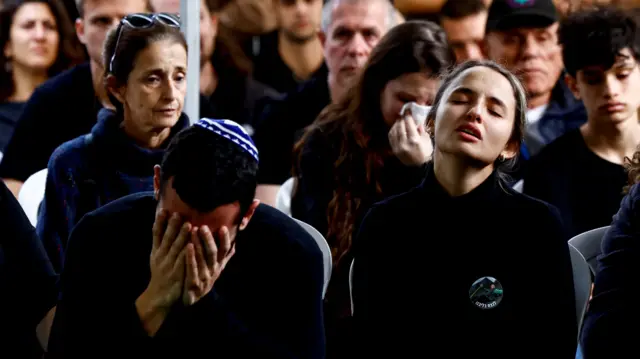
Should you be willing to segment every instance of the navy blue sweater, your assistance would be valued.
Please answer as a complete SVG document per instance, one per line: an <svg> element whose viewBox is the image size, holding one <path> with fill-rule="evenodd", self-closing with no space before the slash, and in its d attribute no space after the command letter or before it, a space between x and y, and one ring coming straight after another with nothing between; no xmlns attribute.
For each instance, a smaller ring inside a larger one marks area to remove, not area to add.
<svg viewBox="0 0 640 359"><path fill-rule="evenodd" d="M133 193L153 190L153 167L161 162L165 148L175 134L189 125L188 117L184 113L161 148L151 150L140 147L120 128L122 119L113 110L101 109L98 115L98 122L93 128L89 136L82 136L65 143L54 152L49 162L45 196L37 225L37 232L50 258L55 270L59 273L64 263L64 252L69 234L84 214L123 196Z"/></svg>
<svg viewBox="0 0 640 359"><path fill-rule="evenodd" d="M638 350L638 323L640 323L640 309L638 301L640 297L640 287L638 283L640 276L640 185L634 185L628 195L623 198L619 211L614 217L613 222L602 243L602 253L599 259L593 295L584 323L581 340L582 350L585 359L603 358L610 359L636 357Z"/></svg>
<svg viewBox="0 0 640 359"><path fill-rule="evenodd" d="M61 295L49 343L49 352L53 358L99 357L112 358L125 356L135 358L269 358L278 359L297 358L324 359L324 332L322 321L323 262L321 252L313 238L292 219L272 207L260 204L246 229L236 236L236 252L216 282L212 291L194 305L186 308L179 304L175 306L153 339L146 335L135 308L135 300L146 288L150 279L149 258L152 244L151 231L157 204L151 192L127 196L85 216L72 232L62 279Z"/></svg>

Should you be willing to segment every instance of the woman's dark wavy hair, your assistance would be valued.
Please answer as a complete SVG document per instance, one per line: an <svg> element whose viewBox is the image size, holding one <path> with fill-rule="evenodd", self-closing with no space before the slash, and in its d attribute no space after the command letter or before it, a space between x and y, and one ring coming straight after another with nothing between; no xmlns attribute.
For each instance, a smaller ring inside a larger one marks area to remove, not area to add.
<svg viewBox="0 0 640 359"><path fill-rule="evenodd" d="M59 0L3 0L4 5L0 7L0 49L4 49L10 37L10 31L16 12L24 5L30 3L42 3L48 6L56 21L59 42L56 60L47 72L50 78L63 71L83 62L85 59L83 47L78 40L73 27L65 8ZM12 72L7 70L6 64L9 61L2 52L0 55L0 102L3 102L13 94L15 90L15 85Z"/></svg>
<svg viewBox="0 0 640 359"><path fill-rule="evenodd" d="M454 56L447 42L443 30L436 24L424 21L410 21L393 28L385 35L371 53L368 61L355 83L342 100L325 108L313 124L306 129L305 133L294 149L294 158L298 158L298 165L294 167L294 177L299 176L299 163L305 143L314 132L319 131L328 136L340 154L334 160L334 193L327 210L328 230L325 234L332 247L334 265L338 263L351 247L352 234L356 220L363 210L361 206L380 197L385 189L381 187L380 179L385 160L392 155L387 138L388 128L384 122L380 107L380 97L387 83L407 73L425 72L434 78L454 64Z"/></svg>

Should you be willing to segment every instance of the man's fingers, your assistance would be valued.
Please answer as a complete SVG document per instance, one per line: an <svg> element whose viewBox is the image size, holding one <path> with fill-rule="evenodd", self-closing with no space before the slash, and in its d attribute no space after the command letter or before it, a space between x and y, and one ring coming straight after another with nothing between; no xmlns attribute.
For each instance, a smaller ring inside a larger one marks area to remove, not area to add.
<svg viewBox="0 0 640 359"><path fill-rule="evenodd" d="M217 247L212 233L208 226L204 226L200 228L200 235L204 243L205 247L205 253L204 253L207 264L210 269L213 269L214 265L215 265L218 253L218 249Z"/></svg>
<svg viewBox="0 0 640 359"><path fill-rule="evenodd" d="M191 242L195 249L196 262L197 262L199 274L202 275L208 272L206 259L205 258L203 245L199 236L197 227L191 230Z"/></svg>
<svg viewBox="0 0 640 359"><path fill-rule="evenodd" d="M187 243L185 252L186 262L186 267L185 288L189 289L198 287L198 267L196 258L195 249L193 243Z"/></svg>
<svg viewBox="0 0 640 359"><path fill-rule="evenodd" d="M159 249L162 242L163 235L166 227L167 216L167 212L161 209L156 215L152 230L153 236L153 244L152 251L155 251Z"/></svg>
<svg viewBox="0 0 640 359"><path fill-rule="evenodd" d="M223 263L228 254L231 249L231 238L229 230L225 225L219 230L220 242L220 246L218 252L218 263Z"/></svg>
<svg viewBox="0 0 640 359"><path fill-rule="evenodd" d="M161 253L166 254L171 248L174 241L180 230L181 226L181 218L177 213L173 213L169 219L161 241L160 250Z"/></svg>
<svg viewBox="0 0 640 359"><path fill-rule="evenodd" d="M184 248L188 241L190 237L190 232L192 227L190 223L186 222L180 227L180 231L175 239L172 244L168 254L167 255L169 261L174 262L177 258L179 254Z"/></svg>

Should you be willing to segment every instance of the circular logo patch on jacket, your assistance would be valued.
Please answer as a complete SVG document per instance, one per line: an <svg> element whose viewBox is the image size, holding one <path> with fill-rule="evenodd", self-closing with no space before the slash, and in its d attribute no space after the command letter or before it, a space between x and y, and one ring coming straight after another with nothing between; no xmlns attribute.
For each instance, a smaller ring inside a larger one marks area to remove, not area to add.
<svg viewBox="0 0 640 359"><path fill-rule="evenodd" d="M504 294L502 284L495 278L487 276L480 278L473 283L469 291L469 297L472 303L477 307L484 310L492 309L498 306L502 300Z"/></svg>

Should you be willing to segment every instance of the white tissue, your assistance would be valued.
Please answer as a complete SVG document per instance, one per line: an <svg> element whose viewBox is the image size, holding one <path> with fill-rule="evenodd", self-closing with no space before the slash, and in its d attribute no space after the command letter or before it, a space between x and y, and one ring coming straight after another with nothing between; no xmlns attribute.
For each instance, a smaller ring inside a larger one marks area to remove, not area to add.
<svg viewBox="0 0 640 359"><path fill-rule="evenodd" d="M431 109L431 106L426 106L420 105L414 102L407 102L402 108L400 114L403 118L407 113L408 109L413 118L418 126L424 125L428 114Z"/></svg>

